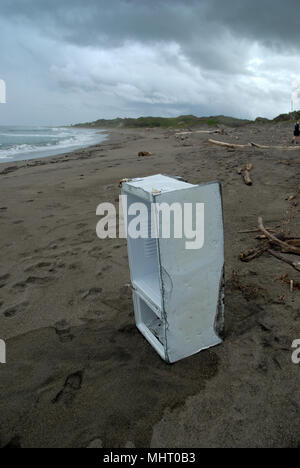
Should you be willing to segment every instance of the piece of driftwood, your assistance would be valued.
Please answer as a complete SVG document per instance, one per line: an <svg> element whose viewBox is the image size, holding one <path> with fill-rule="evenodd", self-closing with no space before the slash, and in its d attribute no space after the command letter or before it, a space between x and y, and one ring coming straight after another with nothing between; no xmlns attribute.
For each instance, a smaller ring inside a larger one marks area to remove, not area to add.
<svg viewBox="0 0 300 468"><path fill-rule="evenodd" d="M252 142L247 144L240 145L240 144L227 143L211 139L207 141L212 144L224 147L236 149L252 148L263 149L272 149L285 150L292 151L299 150L300 148L300 144L297 148L297 146L272 146L260 145ZM300 164L300 162L296 162L296 164Z"/></svg>
<svg viewBox="0 0 300 468"><path fill-rule="evenodd" d="M247 163L245 171L243 167L238 167L237 172L240 176L241 175L245 184L249 186L253 185L253 182L250 175L250 172L253 168L253 164L249 163Z"/></svg>
<svg viewBox="0 0 300 468"><path fill-rule="evenodd" d="M250 173L247 169L246 171L245 169L243 178L245 183L245 184L249 186L253 185L253 182L251 178Z"/></svg>
<svg viewBox="0 0 300 468"><path fill-rule="evenodd" d="M300 272L300 261L295 261L285 256L278 252L271 249L268 249L268 251L271 255L280 260L290 265L295 269Z"/></svg>
<svg viewBox="0 0 300 468"><path fill-rule="evenodd" d="M175 133L175 135L176 137L189 135L194 134L224 134L226 133L222 130L199 130L192 132L193 131L185 132L181 132Z"/></svg>
<svg viewBox="0 0 300 468"><path fill-rule="evenodd" d="M300 239L296 238L294 239L290 239L285 241L290 245L292 245L296 247L300 247Z"/></svg>
<svg viewBox="0 0 300 468"><path fill-rule="evenodd" d="M300 161L286 160L281 160L280 163L282 164L291 165L296 164L294 165L299 165L300 163Z"/></svg>
<svg viewBox="0 0 300 468"><path fill-rule="evenodd" d="M252 228L254 229L250 229L238 231L239 235L240 234L255 233L260 232L260 229L258 228ZM276 229L280 227L280 225L279 225L274 228L265 228L270 232L275 232Z"/></svg>
<svg viewBox="0 0 300 468"><path fill-rule="evenodd" d="M250 144L246 144L244 145L228 143L215 140L211 139L210 139L207 141L211 144L228 148L237 149L241 149L249 147L251 147L251 145Z"/></svg>
<svg viewBox="0 0 300 468"><path fill-rule="evenodd" d="M260 145L253 142L250 142L250 144L253 148L264 149L270 149L287 150L292 151L299 150L300 148L300 146L285 146L275 145L271 146L267 145Z"/></svg>
<svg viewBox="0 0 300 468"><path fill-rule="evenodd" d="M244 262L249 262L256 258L260 256L266 251L268 250L268 246L265 246L265 247L258 249L253 249L255 248L244 250L246 251L241 252L240 256L240 260Z"/></svg>
<svg viewBox="0 0 300 468"><path fill-rule="evenodd" d="M279 246L286 252L294 253L295 254L300 255L300 248L298 248L283 241L279 239L275 236L266 230L266 229L263 224L263 220L261 216L258 219L258 226L261 232L266 235L266 236L272 243L277 245Z"/></svg>

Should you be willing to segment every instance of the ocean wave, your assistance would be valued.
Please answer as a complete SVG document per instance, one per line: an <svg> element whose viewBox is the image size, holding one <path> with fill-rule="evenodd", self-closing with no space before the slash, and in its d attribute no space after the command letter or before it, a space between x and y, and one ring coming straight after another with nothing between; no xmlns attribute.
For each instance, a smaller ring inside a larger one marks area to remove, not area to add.
<svg viewBox="0 0 300 468"><path fill-rule="evenodd" d="M39 138L43 137L48 138L58 138L58 135L42 134L32 134L34 133L18 134L14 133L13 136L11 133L4 133L0 132L0 138L1 136L6 137L12 137L12 135L15 139L16 136L17 138L22 137L24 138L29 137ZM63 134L61 135L65 135L67 134Z"/></svg>
<svg viewBox="0 0 300 468"><path fill-rule="evenodd" d="M30 133L24 133L14 134L15 141L5 141L7 137L11 137L11 133L6 133L6 137L0 130L0 141L2 136L4 137L0 143L0 159L5 160L17 159L19 156L28 154L43 153L41 156L45 156L45 153L52 154L59 153L81 147L86 147L95 144L103 139L99 134L93 131L87 131L62 128L44 129L44 133L51 130L55 133L50 135L36 133L35 135L32 128ZM19 142L18 137L23 138L23 142ZM40 142L38 142L38 138L42 138ZM27 137L30 141L25 141ZM30 138L35 138L31 142ZM35 156L39 158L38 154Z"/></svg>

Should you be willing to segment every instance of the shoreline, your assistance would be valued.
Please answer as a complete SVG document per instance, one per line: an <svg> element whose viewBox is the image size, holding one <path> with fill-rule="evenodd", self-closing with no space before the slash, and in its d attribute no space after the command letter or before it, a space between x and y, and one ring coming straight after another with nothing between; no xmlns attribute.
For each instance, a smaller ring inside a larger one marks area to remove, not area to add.
<svg viewBox="0 0 300 468"><path fill-rule="evenodd" d="M297 273L289 266L266 254L246 264L240 261L240 252L257 245L256 234L243 234L238 232L256 228L258 216L262 215L267 227L282 224L292 207L289 197L299 188L300 176L296 166L280 164L283 159L298 159L298 153L249 148L234 150L208 145L207 135L195 134L176 139L174 129L111 129L107 140L97 145L65 154L27 161L0 164L0 338L7 342L7 364L0 367L0 417L6 424L0 430L0 447L17 444L21 447L87 447L96 442L106 448L131 446L140 447L296 447L299 443L300 420L294 416L300 406L298 367L291 363L291 345L299 329L299 290L290 291L290 286L279 279L284 274L297 281ZM158 173L181 176L193 184L219 179L223 186L225 229L225 307L226 331L224 344L170 366L165 364L136 329L134 321L126 243L125 239L99 240L96 235L96 207L104 201L118 205L119 179L141 177ZM284 124L272 129L257 124L228 130L228 135L217 136L226 142L269 144L280 144L290 136ZM236 170L247 163L252 163L253 186L246 186ZM294 234L300 233L299 215L290 219L288 229ZM152 156L138 157L139 151L150 151Z"/></svg>
<svg viewBox="0 0 300 468"><path fill-rule="evenodd" d="M78 144L71 145L67 147L59 147L59 144L63 143L63 141L58 144L58 149L53 145L46 148L47 145L41 147L41 150L37 145L35 150L22 153L15 153L12 157L0 158L0 167L4 164L10 164L20 162L29 161L37 159L44 159L46 158L69 154L77 151L86 149L91 148L98 145L105 141L108 137L108 133L104 130L99 129L98 131L91 129L89 131L93 132L94 136L99 135L103 135L101 141L96 141L92 142L86 146L86 144L82 145ZM52 127L55 128L64 128L68 129L69 127ZM20 143L17 145L26 145L26 144ZM4 159L9 159L8 161L4 161Z"/></svg>
<svg viewBox="0 0 300 468"><path fill-rule="evenodd" d="M34 162L36 161L38 165L43 165L41 161L45 161L45 164L53 163L59 159L63 159L76 155L80 152L92 151L96 150L105 142L109 142L111 137L111 131L107 131L105 135L107 137L102 142L90 145L86 147L79 147L71 151L64 151L64 152L46 156L36 157L8 162L0 163L0 174L2 168L6 169L13 165L15 166L26 167L28 166L33 167L35 166Z"/></svg>

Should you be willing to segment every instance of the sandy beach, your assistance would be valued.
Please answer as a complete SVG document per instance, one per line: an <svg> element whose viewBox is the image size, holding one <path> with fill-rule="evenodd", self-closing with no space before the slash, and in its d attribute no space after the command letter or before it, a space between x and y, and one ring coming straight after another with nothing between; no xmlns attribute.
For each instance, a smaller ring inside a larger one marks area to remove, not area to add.
<svg viewBox="0 0 300 468"><path fill-rule="evenodd" d="M0 447L23 447L300 447L300 416L299 366L292 363L292 342L300 337L300 290L295 288L291 293L289 279L299 283L299 272L266 253L248 263L240 262L240 251L261 245L256 232L241 233L257 227L258 216L262 216L265 226L281 228L295 236L300 232L299 205L300 165L282 164L283 160L300 161L300 151L292 151L251 148L236 150L210 145L206 134L193 133L183 138L176 138L174 129L111 130L108 140L96 146L60 156L0 165L0 337L7 343L7 364L0 366ZM118 203L120 179L146 176L159 173L181 176L193 184L215 180L222 181L225 219L226 328L224 344L170 366L162 361L135 327L131 294L126 241L122 239L99 240L96 235L96 207L102 202ZM291 127L285 124L250 124L240 128L226 128L226 135L214 135L214 139L241 144L251 142L269 145L288 145L291 139ZM248 163L252 165L253 186L246 186L236 169ZM150 151L152 156L138 157L139 151Z"/></svg>

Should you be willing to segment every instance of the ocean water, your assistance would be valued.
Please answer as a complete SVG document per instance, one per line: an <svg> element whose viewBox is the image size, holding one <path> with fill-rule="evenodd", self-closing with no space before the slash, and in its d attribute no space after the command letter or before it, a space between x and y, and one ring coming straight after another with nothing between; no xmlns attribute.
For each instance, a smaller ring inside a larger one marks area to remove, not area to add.
<svg viewBox="0 0 300 468"><path fill-rule="evenodd" d="M100 143L106 139L107 135L100 130L86 129L80 129L72 127L37 127L9 126L0 126L0 163L16 161L39 158L65 153L76 149L90 146Z"/></svg>

